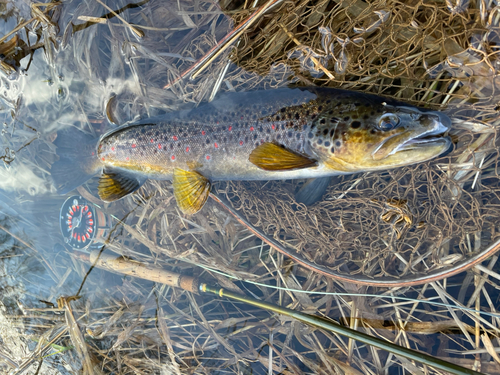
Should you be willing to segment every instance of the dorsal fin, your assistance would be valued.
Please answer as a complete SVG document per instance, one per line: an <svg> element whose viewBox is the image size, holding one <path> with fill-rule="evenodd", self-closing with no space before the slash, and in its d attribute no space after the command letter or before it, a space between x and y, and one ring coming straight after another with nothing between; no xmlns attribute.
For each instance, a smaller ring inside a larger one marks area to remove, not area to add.
<svg viewBox="0 0 500 375"><path fill-rule="evenodd" d="M266 142L256 147L249 156L249 161L253 164L262 169L270 171L283 171L308 168L317 166L317 161L308 157L274 143Z"/></svg>

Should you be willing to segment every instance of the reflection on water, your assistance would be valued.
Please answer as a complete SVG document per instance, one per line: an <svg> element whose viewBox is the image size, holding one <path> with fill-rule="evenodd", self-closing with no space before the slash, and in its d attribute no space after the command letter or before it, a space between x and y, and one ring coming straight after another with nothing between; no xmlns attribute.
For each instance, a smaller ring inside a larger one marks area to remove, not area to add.
<svg viewBox="0 0 500 375"><path fill-rule="evenodd" d="M5 373L54 373L204 373L326 373L354 371L373 373L399 371L406 363L379 351L237 302L189 293L157 283L93 268L74 257L60 229L60 209L69 195L77 195L110 220L104 236L94 243L94 249L200 278L229 290L291 308L341 320L350 326L484 372L495 368L490 349L498 344L498 318L485 315L481 321L468 311L412 302L396 304L398 296L457 304L495 313L500 269L495 255L484 264L440 282L403 288L366 287L323 276L274 251L210 200L200 213L187 217L178 212L169 182L150 181L134 196L110 205L97 199L95 179L67 196L57 196L51 178L51 166L57 159L53 142L59 129L74 127L98 136L128 121L194 106L210 98L216 81L222 82L219 91L240 91L297 84L341 87L388 95L415 105L444 110L455 118L451 135L455 144L453 152L432 162L386 172L336 178L323 201L309 207L295 203L294 194L304 181L217 184L214 188L254 225L309 261L329 268L338 274L376 279L419 276L450 268L497 241L500 212L497 127L499 98L497 93L499 12L496 2L341 2L281 3L259 19L232 48L220 55L194 82L177 78L255 9L247 2L164 1L152 0L139 7L127 7L124 2L105 2L121 19L98 1L31 6L24 1L0 3L2 36L24 23L20 29L0 42L0 160L0 292L2 296L0 315L0 365ZM365 292L392 297L390 301L359 295ZM349 292L356 296L333 296L332 292Z"/></svg>

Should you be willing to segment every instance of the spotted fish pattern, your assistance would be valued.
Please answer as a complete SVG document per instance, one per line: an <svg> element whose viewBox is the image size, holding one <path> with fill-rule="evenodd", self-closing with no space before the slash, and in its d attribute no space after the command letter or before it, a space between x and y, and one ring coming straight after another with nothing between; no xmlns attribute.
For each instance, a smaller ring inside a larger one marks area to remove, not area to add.
<svg viewBox="0 0 500 375"><path fill-rule="evenodd" d="M203 181L222 180L259 180L320 177L343 173L385 169L427 160L442 153L450 144L448 138L442 136L452 123L445 114L410 106L404 103L377 96L330 88L297 88L225 94L216 100L191 110L175 112L156 118L147 119L116 129L105 135L98 142L95 157L85 169L97 171L104 169L100 191L101 197L117 199L137 189L146 178L173 180L176 191L176 170L180 181L183 177L187 194L192 193L189 175L196 184L196 188L203 189ZM114 192L106 195L105 190Z"/></svg>

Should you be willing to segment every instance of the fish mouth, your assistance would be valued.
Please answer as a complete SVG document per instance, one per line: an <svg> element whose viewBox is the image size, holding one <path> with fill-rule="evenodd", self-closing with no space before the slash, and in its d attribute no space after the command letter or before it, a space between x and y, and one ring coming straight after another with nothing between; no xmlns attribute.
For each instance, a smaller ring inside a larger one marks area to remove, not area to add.
<svg viewBox="0 0 500 375"><path fill-rule="evenodd" d="M374 160L380 160L387 157L401 152L416 151L423 151L431 149L436 150L436 156L448 150L451 145L451 138L445 135L451 126L451 119L445 114L438 112L421 112L421 121L425 122L427 126L419 131L413 131L395 135L387 139L379 145L373 155Z"/></svg>

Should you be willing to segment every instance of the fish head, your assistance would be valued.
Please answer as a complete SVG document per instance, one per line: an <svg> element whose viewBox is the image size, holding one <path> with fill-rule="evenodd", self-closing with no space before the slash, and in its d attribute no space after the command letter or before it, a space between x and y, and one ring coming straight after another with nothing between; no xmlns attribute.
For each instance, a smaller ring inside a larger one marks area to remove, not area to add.
<svg viewBox="0 0 500 375"><path fill-rule="evenodd" d="M450 138L445 135L452 124L449 117L443 113L436 111L432 111L401 104L403 103L392 104L385 102L376 103L370 102L355 106L349 111L338 112L330 111L320 115L311 127L307 137L307 146L327 168L348 173L382 170L418 163L431 159L448 150L451 144ZM335 117L328 114L335 113Z"/></svg>

